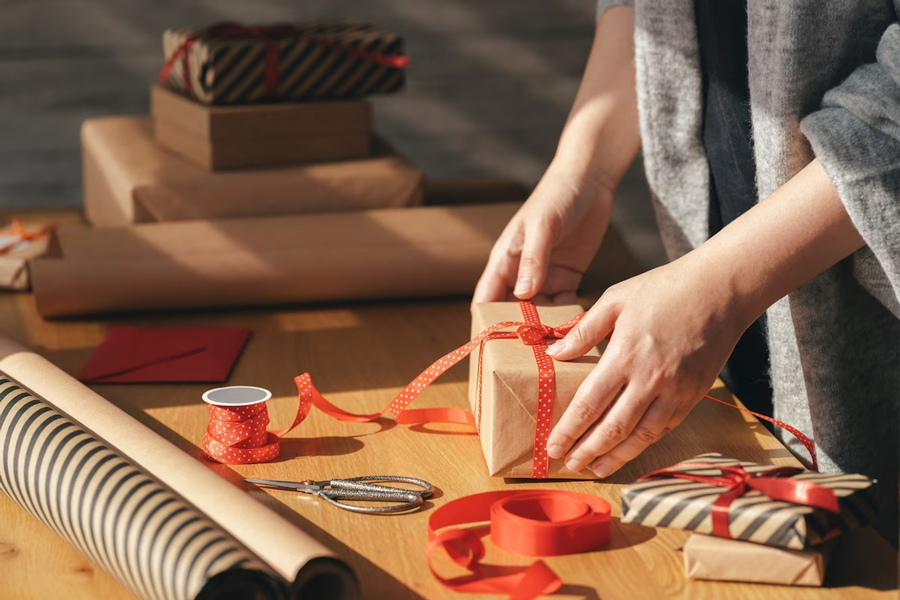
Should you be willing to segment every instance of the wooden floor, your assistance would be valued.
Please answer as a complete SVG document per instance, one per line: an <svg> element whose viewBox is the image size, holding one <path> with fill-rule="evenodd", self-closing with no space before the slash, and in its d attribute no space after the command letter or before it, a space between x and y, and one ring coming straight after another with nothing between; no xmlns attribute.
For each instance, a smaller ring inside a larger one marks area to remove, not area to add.
<svg viewBox="0 0 900 600"><path fill-rule="evenodd" d="M161 65L161 31L168 26L200 25L225 20L255 23L350 17L403 34L411 59L408 89L398 95L376 99L376 128L434 178L508 174L533 186L551 160L559 134L576 91L593 34L594 0L311 0L300 2L285 0L183 0L2 0L0 27L0 208L77 206L82 201L78 133L82 120L99 115L147 113L149 88ZM643 266L654 266L664 260L641 169L637 165L624 183L614 219Z"/></svg>

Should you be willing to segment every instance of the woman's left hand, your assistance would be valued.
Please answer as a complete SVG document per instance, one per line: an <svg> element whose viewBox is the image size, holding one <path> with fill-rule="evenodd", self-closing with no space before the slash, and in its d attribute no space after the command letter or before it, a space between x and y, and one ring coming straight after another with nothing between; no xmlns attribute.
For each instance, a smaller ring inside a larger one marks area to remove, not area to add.
<svg viewBox="0 0 900 600"><path fill-rule="evenodd" d="M613 332L598 364L582 384L548 440L548 454L553 458L565 457L568 469L579 471L588 466L600 477L609 476L680 423L711 387L742 333L756 316L743 314L734 302L728 283L715 276L716 269L702 253L693 252L678 260L610 287L574 329L547 350L557 360L570 360L582 355Z"/></svg>

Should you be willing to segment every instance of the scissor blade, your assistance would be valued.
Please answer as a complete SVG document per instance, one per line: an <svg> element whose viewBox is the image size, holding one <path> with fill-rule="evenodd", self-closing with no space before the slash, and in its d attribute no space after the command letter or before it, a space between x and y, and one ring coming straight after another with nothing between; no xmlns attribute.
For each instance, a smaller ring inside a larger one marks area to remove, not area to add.
<svg viewBox="0 0 900 600"><path fill-rule="evenodd" d="M247 478L243 480L244 482L251 483L256 485L284 489L288 489L303 493L314 493L320 490L317 486L300 482L296 482L276 480L254 479Z"/></svg>

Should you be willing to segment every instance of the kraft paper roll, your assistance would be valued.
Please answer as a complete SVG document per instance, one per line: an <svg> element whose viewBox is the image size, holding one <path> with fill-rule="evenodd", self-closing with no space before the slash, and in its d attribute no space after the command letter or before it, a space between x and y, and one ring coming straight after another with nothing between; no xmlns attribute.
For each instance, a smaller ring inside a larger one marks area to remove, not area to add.
<svg viewBox="0 0 900 600"><path fill-rule="evenodd" d="M332 552L299 529L234 486L41 357L0 336L0 489L139 596L149 600L187 600L193 598L300 598L314 590L330 598L355 599L359 590L352 572Z"/></svg>
<svg viewBox="0 0 900 600"><path fill-rule="evenodd" d="M55 235L55 252L29 263L38 310L45 317L72 316L96 313L258 305L322 301L460 295L470 295L486 263L493 244L520 204L505 203L489 205L392 209L286 217L144 224L130 227L94 229L83 227L60 228Z"/></svg>

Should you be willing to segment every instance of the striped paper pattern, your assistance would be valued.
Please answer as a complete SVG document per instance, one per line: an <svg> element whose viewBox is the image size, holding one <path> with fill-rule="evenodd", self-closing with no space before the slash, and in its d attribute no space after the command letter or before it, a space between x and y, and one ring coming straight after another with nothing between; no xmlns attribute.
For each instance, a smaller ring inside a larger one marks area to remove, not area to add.
<svg viewBox="0 0 900 600"><path fill-rule="evenodd" d="M106 571L136 595L147 600L191 600L200 593L226 589L257 592L256 596L240 596L278 600L287 598L286 587L261 562L208 518L58 411L0 374L0 490Z"/></svg>
<svg viewBox="0 0 900 600"><path fill-rule="evenodd" d="M837 525L844 529L855 529L874 522L876 514L873 490L874 482L865 476L856 474L823 474L806 471L791 478L811 481L833 490L839 501L841 512L839 516L816 508L772 500L753 489L731 503L729 515L729 530L732 538L778 547L801 549L823 542L828 531ZM712 534L711 506L726 489L715 485L674 478L661 478L634 483L622 489L622 522L689 530L703 534ZM679 464L701 462L722 465L739 465L752 475L770 469L771 465L742 462L713 453L699 456ZM704 476L716 476L721 473L717 468L679 467L675 465L674 470Z"/></svg>
<svg viewBox="0 0 900 600"><path fill-rule="evenodd" d="M325 48L299 37L280 39L279 80L277 94L274 98L266 96L265 84L266 50L262 42L253 38L223 38L205 37L195 41L188 58L191 85L189 91L184 88L183 62L180 58L175 62L165 86L207 104L243 104L278 100L287 101L351 99L373 94L394 92L403 88L406 70L376 64L334 48ZM380 31L366 24L340 22L303 26L297 29L311 37L341 43L367 52L389 55L403 55L403 39L395 34ZM166 61L186 39L200 30L196 29L168 29L162 37Z"/></svg>

